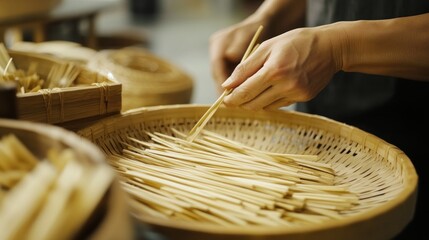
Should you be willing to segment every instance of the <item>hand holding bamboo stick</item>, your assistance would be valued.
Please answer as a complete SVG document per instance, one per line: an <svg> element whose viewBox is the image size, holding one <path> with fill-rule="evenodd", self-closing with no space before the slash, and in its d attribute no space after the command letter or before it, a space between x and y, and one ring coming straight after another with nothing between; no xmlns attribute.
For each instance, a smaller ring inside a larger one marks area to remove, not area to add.
<svg viewBox="0 0 429 240"><path fill-rule="evenodd" d="M226 89L221 95L215 102L206 112L191 130L187 139L192 142L199 134L220 106L222 104L223 100L233 89ZM243 62L259 45L255 45L258 38L263 28L262 24L257 30L250 43L241 61Z"/></svg>

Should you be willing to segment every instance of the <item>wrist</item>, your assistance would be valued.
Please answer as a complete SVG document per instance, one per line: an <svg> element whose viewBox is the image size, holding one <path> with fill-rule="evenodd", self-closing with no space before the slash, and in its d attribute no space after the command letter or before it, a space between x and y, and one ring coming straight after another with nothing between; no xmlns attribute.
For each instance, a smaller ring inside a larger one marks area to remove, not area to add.
<svg viewBox="0 0 429 240"><path fill-rule="evenodd" d="M319 27L322 33L324 38L329 42L330 46L330 50L332 59L335 66L335 72L342 71L347 71L349 63L350 47L351 42L350 41L350 37L346 28L349 23L347 22L339 22L330 24Z"/></svg>

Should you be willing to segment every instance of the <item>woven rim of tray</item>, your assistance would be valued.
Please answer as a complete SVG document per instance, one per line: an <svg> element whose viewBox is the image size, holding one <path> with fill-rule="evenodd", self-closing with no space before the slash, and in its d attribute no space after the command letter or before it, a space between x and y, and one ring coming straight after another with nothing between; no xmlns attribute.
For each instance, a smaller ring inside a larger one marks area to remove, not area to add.
<svg viewBox="0 0 429 240"><path fill-rule="evenodd" d="M322 224L289 227L225 227L165 220L145 216L140 218L143 222L169 228L218 234L270 236L298 236L310 233L323 239L328 239L333 236L345 236L357 239L367 235L369 231L376 231L383 227L383 231L371 232L372 236L388 238L393 236L403 229L413 216L418 178L414 167L406 154L396 147L373 135L354 127L319 116L290 111L266 112L252 112L239 109L220 108L206 128L247 144L258 142L254 147L276 152L319 154L323 160L332 163L334 170L338 171L338 183L350 182L352 191L375 190L365 199L361 199L359 205L351 210L344 219L328 221ZM201 105L173 105L137 109L126 112L121 115L110 117L78 132L78 134L89 139L102 148L107 155L113 151L118 152L122 149L117 140L123 136L133 135L134 137L143 136L142 130L166 132L171 125L180 130L190 130L209 106Z"/></svg>

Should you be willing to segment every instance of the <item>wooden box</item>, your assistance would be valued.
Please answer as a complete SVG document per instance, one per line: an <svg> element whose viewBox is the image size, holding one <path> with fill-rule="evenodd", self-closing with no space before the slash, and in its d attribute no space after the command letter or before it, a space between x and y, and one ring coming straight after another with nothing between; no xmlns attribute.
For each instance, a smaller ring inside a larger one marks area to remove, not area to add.
<svg viewBox="0 0 429 240"><path fill-rule="evenodd" d="M53 124L58 124L76 120L94 117L101 117L121 112L122 84L113 81L80 65L81 71L72 87L49 89L43 89L40 91L32 93L17 93L17 111L18 119ZM32 63L37 63L37 72L42 78L46 78L51 68L56 64L64 64L65 61L46 55L31 53L14 51L10 51L9 53L17 69L27 70Z"/></svg>

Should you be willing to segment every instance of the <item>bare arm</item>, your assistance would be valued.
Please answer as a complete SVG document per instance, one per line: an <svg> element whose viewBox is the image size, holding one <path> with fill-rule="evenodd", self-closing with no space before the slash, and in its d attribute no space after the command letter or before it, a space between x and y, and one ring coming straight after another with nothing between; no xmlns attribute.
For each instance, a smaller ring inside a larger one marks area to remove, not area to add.
<svg viewBox="0 0 429 240"><path fill-rule="evenodd" d="M334 74L339 71L357 72L390 76L429 81L429 14L424 14L409 17L386 20L341 22L312 28L303 28L290 31L265 41L247 60L237 66L229 78L222 86L227 89L234 87L234 91L224 99L225 105L236 106L251 109L274 109L289 105L296 102L305 102L315 97L329 82Z"/></svg>
<svg viewBox="0 0 429 240"><path fill-rule="evenodd" d="M362 21L338 23L345 35L341 44L343 49L342 58L342 70L350 72L357 72L406 78L417 80L425 80L429 81L429 13L415 16L387 20L371 21Z"/></svg>

